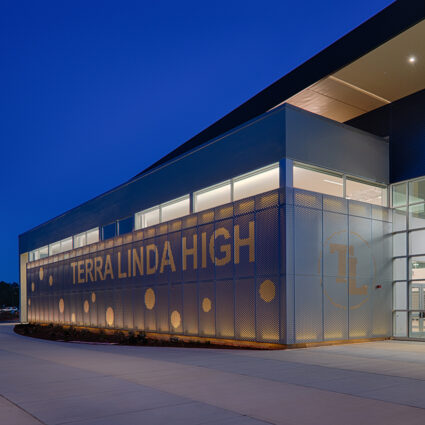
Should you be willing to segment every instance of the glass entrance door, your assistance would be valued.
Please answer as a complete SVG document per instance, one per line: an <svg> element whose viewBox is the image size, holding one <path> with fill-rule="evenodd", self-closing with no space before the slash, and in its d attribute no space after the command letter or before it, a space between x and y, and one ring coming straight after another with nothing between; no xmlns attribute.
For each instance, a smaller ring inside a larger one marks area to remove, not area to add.
<svg viewBox="0 0 425 425"><path fill-rule="evenodd" d="M418 338L425 338L425 282L416 282L413 284L412 282L410 289L410 336Z"/></svg>

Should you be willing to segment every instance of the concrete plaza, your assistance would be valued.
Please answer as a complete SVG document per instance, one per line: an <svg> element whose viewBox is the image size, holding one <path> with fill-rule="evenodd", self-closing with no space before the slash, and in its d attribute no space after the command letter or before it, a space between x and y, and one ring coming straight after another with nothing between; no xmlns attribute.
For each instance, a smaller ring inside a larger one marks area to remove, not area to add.
<svg viewBox="0 0 425 425"><path fill-rule="evenodd" d="M3 323L0 327L0 424L7 425L71 424L82 425L199 424L248 425L271 424L345 425L356 424L423 424L425 420L425 343L390 341L279 351L265 351L137 347L52 342L19 336L13 333L13 325Z"/></svg>

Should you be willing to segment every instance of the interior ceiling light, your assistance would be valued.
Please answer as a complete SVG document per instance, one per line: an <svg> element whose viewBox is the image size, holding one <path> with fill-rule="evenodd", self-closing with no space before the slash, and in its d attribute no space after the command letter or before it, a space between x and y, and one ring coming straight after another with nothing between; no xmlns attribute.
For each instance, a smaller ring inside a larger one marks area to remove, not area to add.
<svg viewBox="0 0 425 425"><path fill-rule="evenodd" d="M344 184L339 182L338 182L325 179L323 181L325 182L334 184L342 186Z"/></svg>
<svg viewBox="0 0 425 425"><path fill-rule="evenodd" d="M416 63L416 59L417 60L415 56L411 55L410 57L409 55L408 62L412 64Z"/></svg>

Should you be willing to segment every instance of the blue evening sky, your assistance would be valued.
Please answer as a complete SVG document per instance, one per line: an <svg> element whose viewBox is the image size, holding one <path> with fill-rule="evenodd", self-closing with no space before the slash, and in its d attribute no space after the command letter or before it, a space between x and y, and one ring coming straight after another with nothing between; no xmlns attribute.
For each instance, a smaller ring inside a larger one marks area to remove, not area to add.
<svg viewBox="0 0 425 425"><path fill-rule="evenodd" d="M0 281L18 281L18 235L23 232L127 180L194 135L391 3L387 0L259 1L186 1L78 0L68 1L0 0Z"/></svg>

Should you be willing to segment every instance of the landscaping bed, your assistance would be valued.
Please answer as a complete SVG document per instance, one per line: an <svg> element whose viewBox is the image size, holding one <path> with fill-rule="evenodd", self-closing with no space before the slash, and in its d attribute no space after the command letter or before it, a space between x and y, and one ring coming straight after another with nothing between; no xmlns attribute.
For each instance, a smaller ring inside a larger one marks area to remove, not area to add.
<svg viewBox="0 0 425 425"><path fill-rule="evenodd" d="M152 337L141 331L119 331L106 329L86 328L48 324L33 324L17 324L14 328L15 333L25 336L55 341L79 343L106 344L121 345L144 346L188 347L197 348L255 349L262 347L255 347L220 344L215 341L213 343L207 340L184 340L183 338L162 336L157 338Z"/></svg>

